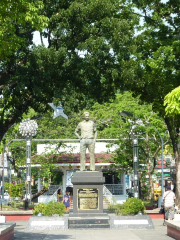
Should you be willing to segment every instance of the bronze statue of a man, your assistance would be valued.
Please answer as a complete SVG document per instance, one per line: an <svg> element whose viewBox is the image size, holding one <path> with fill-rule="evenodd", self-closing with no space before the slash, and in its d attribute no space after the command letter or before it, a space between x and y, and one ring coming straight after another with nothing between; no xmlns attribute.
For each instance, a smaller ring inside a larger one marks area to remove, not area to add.
<svg viewBox="0 0 180 240"><path fill-rule="evenodd" d="M86 158L86 150L88 147L90 158L90 169L91 171L95 171L95 159L94 155L95 143L97 136L97 132L95 124L93 121L89 120L89 112L84 112L84 121L80 122L78 125L75 130L75 134L80 140L80 171L84 171L85 170ZM80 131L81 131L81 136L77 133Z"/></svg>

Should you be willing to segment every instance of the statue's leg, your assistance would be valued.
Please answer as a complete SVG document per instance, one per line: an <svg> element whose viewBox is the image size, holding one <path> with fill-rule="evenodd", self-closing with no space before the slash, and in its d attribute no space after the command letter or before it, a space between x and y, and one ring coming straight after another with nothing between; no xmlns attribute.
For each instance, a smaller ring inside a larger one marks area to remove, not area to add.
<svg viewBox="0 0 180 240"><path fill-rule="evenodd" d="M88 145L88 147L90 158L90 169L91 171L95 171L95 158L94 154L95 144L93 141L92 143Z"/></svg>
<svg viewBox="0 0 180 240"><path fill-rule="evenodd" d="M80 171L84 171L85 170L86 156L85 157L86 151L86 146L85 141L83 138L80 142Z"/></svg>

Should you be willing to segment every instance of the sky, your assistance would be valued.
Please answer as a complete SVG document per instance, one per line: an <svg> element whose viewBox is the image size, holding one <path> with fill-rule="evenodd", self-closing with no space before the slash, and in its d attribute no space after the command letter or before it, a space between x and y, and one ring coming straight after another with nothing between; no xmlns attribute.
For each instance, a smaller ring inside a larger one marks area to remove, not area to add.
<svg viewBox="0 0 180 240"><path fill-rule="evenodd" d="M36 46L41 45L40 34L38 31L35 31L34 34L33 41ZM47 38L43 38L43 41L46 47L48 47L48 42Z"/></svg>

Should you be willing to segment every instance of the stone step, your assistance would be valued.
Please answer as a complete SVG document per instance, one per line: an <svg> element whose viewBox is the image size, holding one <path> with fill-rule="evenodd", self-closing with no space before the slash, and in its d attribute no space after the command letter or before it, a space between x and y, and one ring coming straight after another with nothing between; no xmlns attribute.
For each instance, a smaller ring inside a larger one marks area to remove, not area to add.
<svg viewBox="0 0 180 240"><path fill-rule="evenodd" d="M69 228L72 229L92 228L96 229L97 228L110 228L109 217L94 217L90 216L88 217L69 217L68 224Z"/></svg>
<svg viewBox="0 0 180 240"><path fill-rule="evenodd" d="M103 228L109 229L110 228L110 224L69 224L69 229L87 229L85 228L98 229L96 228L100 229L98 228L105 229Z"/></svg>
<svg viewBox="0 0 180 240"><path fill-rule="evenodd" d="M76 219L70 220L69 218L69 224L105 224L109 223L109 219Z"/></svg>

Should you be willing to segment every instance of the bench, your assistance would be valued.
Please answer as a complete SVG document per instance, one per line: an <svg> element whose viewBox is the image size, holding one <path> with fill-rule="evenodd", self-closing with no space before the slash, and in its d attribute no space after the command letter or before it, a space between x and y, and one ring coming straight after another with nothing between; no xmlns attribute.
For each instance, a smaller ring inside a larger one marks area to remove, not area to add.
<svg viewBox="0 0 180 240"><path fill-rule="evenodd" d="M177 240L180 240L180 220L175 220L175 219L173 220L166 220L165 223L167 226L167 235Z"/></svg>

